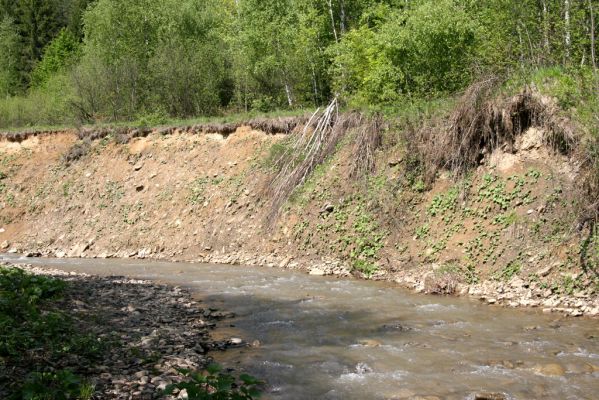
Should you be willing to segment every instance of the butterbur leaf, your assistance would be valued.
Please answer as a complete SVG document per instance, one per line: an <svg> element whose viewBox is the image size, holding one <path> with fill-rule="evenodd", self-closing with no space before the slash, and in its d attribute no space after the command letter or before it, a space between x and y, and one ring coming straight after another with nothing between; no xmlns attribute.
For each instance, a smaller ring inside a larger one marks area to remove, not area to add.
<svg viewBox="0 0 599 400"><path fill-rule="evenodd" d="M219 365L215 363L208 365L206 369L209 374L213 375L221 371L222 369L223 368Z"/></svg>
<svg viewBox="0 0 599 400"><path fill-rule="evenodd" d="M171 385L166 386L164 390L162 392L163 395L169 395L173 394L174 389L178 388L176 384L169 384Z"/></svg>
<svg viewBox="0 0 599 400"><path fill-rule="evenodd" d="M250 375L246 374L241 374L240 377L239 377L242 382L247 385L254 385L261 384L263 383L256 378Z"/></svg>
<svg viewBox="0 0 599 400"><path fill-rule="evenodd" d="M193 380L198 383L205 384L207 381L207 377L206 377L202 374L199 372L193 372L195 373L191 373L190 375Z"/></svg>
<svg viewBox="0 0 599 400"><path fill-rule="evenodd" d="M230 390L235 380L234 378L228 375L223 375L218 378L216 385L216 389L219 391L228 390Z"/></svg>
<svg viewBox="0 0 599 400"><path fill-rule="evenodd" d="M258 389L254 388L250 388L247 394L252 398L259 398L261 394L261 393Z"/></svg>

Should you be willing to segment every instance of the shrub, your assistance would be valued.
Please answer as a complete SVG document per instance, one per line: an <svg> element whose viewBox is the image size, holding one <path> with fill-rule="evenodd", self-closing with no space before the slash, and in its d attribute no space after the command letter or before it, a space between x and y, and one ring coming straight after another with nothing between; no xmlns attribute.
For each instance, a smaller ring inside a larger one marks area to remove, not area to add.
<svg viewBox="0 0 599 400"><path fill-rule="evenodd" d="M32 89L25 95L10 97L0 100L0 128L14 128L48 126L65 125L73 124L76 120L73 106L74 98L74 89L67 73L54 75L46 81L44 87Z"/></svg>
<svg viewBox="0 0 599 400"><path fill-rule="evenodd" d="M63 29L55 39L45 48L43 57L36 66L31 75L31 82L33 87L41 87L53 77L57 73L63 70L74 63L77 59L80 52L80 43L70 31Z"/></svg>
<svg viewBox="0 0 599 400"><path fill-rule="evenodd" d="M172 395L175 389L187 391L188 400L251 400L256 399L261 395L257 387L263 383L252 376L245 374L240 375L238 379L231 375L223 372L221 367L216 364L212 364L207 367L206 372L194 372L184 369L178 371L189 379L181 383L170 385L164 390L164 395Z"/></svg>
<svg viewBox="0 0 599 400"><path fill-rule="evenodd" d="M11 400L86 400L91 399L94 391L94 386L78 377L69 370L62 370L55 372L35 372L30 375L20 390L11 396Z"/></svg>
<svg viewBox="0 0 599 400"><path fill-rule="evenodd" d="M347 34L336 49L333 68L333 75L336 79L335 85L338 90L347 94L358 102L381 104L393 103L404 97L433 95L441 93L451 93L467 85L470 80L470 66L476 53L480 28L463 7L450 0L420 2L416 6L388 11L388 16L380 25L373 27L365 25Z"/></svg>

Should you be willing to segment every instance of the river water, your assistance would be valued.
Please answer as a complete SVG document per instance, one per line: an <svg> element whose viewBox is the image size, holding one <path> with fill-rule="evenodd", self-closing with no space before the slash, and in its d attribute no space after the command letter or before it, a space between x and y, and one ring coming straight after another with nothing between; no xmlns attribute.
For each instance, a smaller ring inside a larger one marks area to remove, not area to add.
<svg viewBox="0 0 599 400"><path fill-rule="evenodd" d="M237 317L220 322L215 334L241 337L248 342L259 341L260 346L212 354L220 363L242 369L268 382L265 399L397 399L410 398L473 399L482 392L503 393L507 399L599 399L599 320L546 315L535 311L511 310L484 305L468 299L416 295L388 284L355 280L317 277L276 269L250 267L120 260L21 259L18 261L101 275L116 274L171 283L189 288L208 306L234 312ZM16 257L3 255L0 260L16 262Z"/></svg>

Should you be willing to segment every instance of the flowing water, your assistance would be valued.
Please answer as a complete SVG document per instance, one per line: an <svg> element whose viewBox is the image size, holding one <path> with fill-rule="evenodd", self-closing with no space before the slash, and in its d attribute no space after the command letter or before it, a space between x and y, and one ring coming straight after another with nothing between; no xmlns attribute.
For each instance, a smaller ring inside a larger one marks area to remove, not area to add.
<svg viewBox="0 0 599 400"><path fill-rule="evenodd" d="M100 275L117 274L162 281L184 286L198 294L205 304L236 313L235 319L220 322L215 334L240 336L248 342L259 341L261 346L212 354L222 364L240 368L268 382L267 399L396 399L420 396L436 396L443 399L473 399L479 392L500 392L512 399L599 399L599 321L595 319L574 319L532 311L512 310L486 306L473 300L415 295L387 284L363 281L316 277L278 269L122 260L26 259L21 261Z"/></svg>

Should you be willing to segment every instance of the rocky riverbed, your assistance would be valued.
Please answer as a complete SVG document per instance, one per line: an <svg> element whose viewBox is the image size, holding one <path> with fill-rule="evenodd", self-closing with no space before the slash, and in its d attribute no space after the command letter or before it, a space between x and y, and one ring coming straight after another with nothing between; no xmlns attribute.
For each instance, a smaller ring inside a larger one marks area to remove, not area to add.
<svg viewBox="0 0 599 400"><path fill-rule="evenodd" d="M155 399L166 386L182 380L182 375L176 370L182 368L196 370L204 367L211 362L210 351L240 345L240 339L216 341L211 338L210 332L216 321L233 315L202 306L186 289L118 276L101 277L27 265L18 266L29 273L54 277L68 282L68 287L64 297L59 301L58 308L73 317L79 330L85 334L92 334L100 341L108 345L98 360L92 363L76 354L71 354L49 368L57 370L66 368L87 379L95 386L94 399ZM14 367L7 377L15 381L23 380L22 371Z"/></svg>

